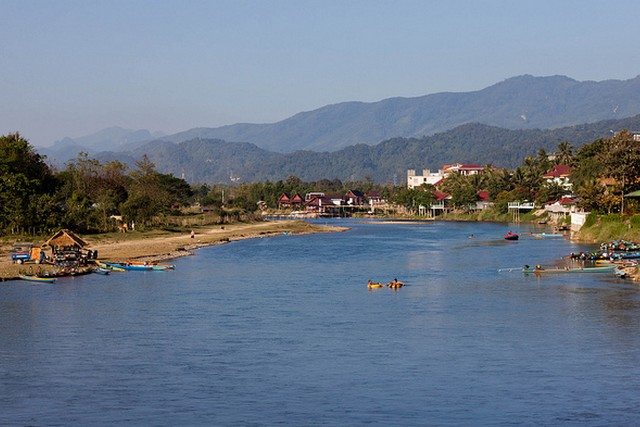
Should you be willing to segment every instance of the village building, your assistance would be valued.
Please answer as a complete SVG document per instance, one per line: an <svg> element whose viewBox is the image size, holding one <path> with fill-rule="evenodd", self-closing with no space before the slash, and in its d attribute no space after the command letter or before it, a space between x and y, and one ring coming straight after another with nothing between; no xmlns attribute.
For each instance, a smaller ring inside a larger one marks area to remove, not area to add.
<svg viewBox="0 0 640 427"><path fill-rule="evenodd" d="M570 182L571 168L569 165L560 164L554 165L554 167L544 175L543 174L543 179L548 183L554 183L561 186L564 189L570 191L572 188L572 183Z"/></svg>
<svg viewBox="0 0 640 427"><path fill-rule="evenodd" d="M299 193L295 193L290 199L290 204L293 208L297 208L301 207L304 203L304 199L302 197Z"/></svg>
<svg viewBox="0 0 640 427"><path fill-rule="evenodd" d="M437 185L445 176L442 170L440 170L437 172L432 172L428 169L424 169L422 172L422 175L416 175L415 169L409 169L407 172L407 185L409 189L419 187L424 184L433 185Z"/></svg>
<svg viewBox="0 0 640 427"><path fill-rule="evenodd" d="M548 203L544 205L544 209L548 214L551 221L557 223L574 213L578 211L576 204L576 199L572 197L563 197L558 200Z"/></svg>
<svg viewBox="0 0 640 427"><path fill-rule="evenodd" d="M278 197L277 201L278 207L279 209L291 207L291 200L289 196L285 193L283 193Z"/></svg>
<svg viewBox="0 0 640 427"><path fill-rule="evenodd" d="M358 190L349 190L346 194L344 199L347 205L359 206L363 205L365 200L364 193Z"/></svg>
<svg viewBox="0 0 640 427"><path fill-rule="evenodd" d="M483 166L476 164L466 164L456 163L451 165L443 165L442 171L445 177L451 173L459 173L462 175L466 176L480 174L484 170Z"/></svg>
<svg viewBox="0 0 640 427"><path fill-rule="evenodd" d="M372 191L365 194L365 197L368 202L370 206L380 206L386 204L386 200L383 199L379 193L375 191Z"/></svg>
<svg viewBox="0 0 640 427"><path fill-rule="evenodd" d="M322 196L317 195L313 196L307 201L305 203L305 210L310 213L314 213L319 215L336 216L340 215L340 202L337 204L330 198L326 196L322 192Z"/></svg>
<svg viewBox="0 0 640 427"><path fill-rule="evenodd" d="M437 186L451 173L459 173L466 176L480 174L482 173L484 169L481 165L475 164L468 164L457 163L453 164L446 164L437 172L432 172L428 169L424 169L421 175L416 175L416 171L410 168L407 172L407 188L412 189L427 184Z"/></svg>
<svg viewBox="0 0 640 427"><path fill-rule="evenodd" d="M294 195L290 196L286 193L281 193L277 200L277 205L279 209L283 209L288 208L298 209L302 207L305 203L305 201L299 193L295 193Z"/></svg>
<svg viewBox="0 0 640 427"><path fill-rule="evenodd" d="M84 251L88 243L71 231L67 229L61 229L48 240L44 245L52 248L52 257L55 263L59 265L74 265L85 264L88 259L97 259L97 251Z"/></svg>

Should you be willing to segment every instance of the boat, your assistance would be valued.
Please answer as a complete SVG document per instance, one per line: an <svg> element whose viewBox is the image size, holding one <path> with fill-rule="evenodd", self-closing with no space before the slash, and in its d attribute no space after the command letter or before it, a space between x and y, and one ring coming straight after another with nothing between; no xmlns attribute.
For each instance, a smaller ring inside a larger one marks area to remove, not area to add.
<svg viewBox="0 0 640 427"><path fill-rule="evenodd" d="M368 289L376 289L384 287L384 286L382 283L378 282L374 282L370 280L369 280L367 284Z"/></svg>
<svg viewBox="0 0 640 427"><path fill-rule="evenodd" d="M389 283L387 286L392 289L398 289L404 286L404 283L395 279L393 281L389 282Z"/></svg>
<svg viewBox="0 0 640 427"><path fill-rule="evenodd" d="M536 233L538 234L533 234L533 237L538 238L563 238L564 236L564 234L556 233Z"/></svg>
<svg viewBox="0 0 640 427"><path fill-rule="evenodd" d="M175 268L175 266L171 265L159 265L153 264L155 265L151 265L153 271L163 271L174 270Z"/></svg>
<svg viewBox="0 0 640 427"><path fill-rule="evenodd" d="M580 267L550 268L545 268L540 266L532 267L526 266L521 270L525 274L534 274L538 275L543 274L552 274L575 273L607 273L614 272L618 267L615 265L605 265L607 266L592 267L588 267L584 268Z"/></svg>
<svg viewBox="0 0 640 427"><path fill-rule="evenodd" d="M636 259L640 258L640 252L635 251L637 252L618 252L611 254L611 259L620 260Z"/></svg>
<svg viewBox="0 0 640 427"><path fill-rule="evenodd" d="M18 277L22 280L38 283L53 283L57 280L56 279L55 277L45 277L30 275L19 275Z"/></svg>
<svg viewBox="0 0 640 427"><path fill-rule="evenodd" d="M519 239L519 235L510 231L504 235L504 239L514 241Z"/></svg>
<svg viewBox="0 0 640 427"><path fill-rule="evenodd" d="M107 264L103 262L96 262L97 265L101 268L108 270L112 272L123 272L127 271L123 268L117 267L116 266Z"/></svg>
<svg viewBox="0 0 640 427"><path fill-rule="evenodd" d="M104 275L108 275L110 272L110 270L106 268L99 267L95 269L91 272L98 274Z"/></svg>
<svg viewBox="0 0 640 427"><path fill-rule="evenodd" d="M150 263L146 262L136 261L130 261L125 264L127 264L137 266L142 266L151 267L151 270L157 271L161 271L174 270L176 265L166 264Z"/></svg>
<svg viewBox="0 0 640 427"><path fill-rule="evenodd" d="M153 269L151 265L138 264L124 263L108 262L103 263L107 265L110 267L114 267L129 271L150 271Z"/></svg>

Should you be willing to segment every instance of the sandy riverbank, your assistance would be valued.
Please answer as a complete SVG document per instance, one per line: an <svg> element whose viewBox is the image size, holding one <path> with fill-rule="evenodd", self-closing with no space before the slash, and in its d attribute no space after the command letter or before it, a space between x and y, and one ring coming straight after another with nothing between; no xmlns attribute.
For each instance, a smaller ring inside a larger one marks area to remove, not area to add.
<svg viewBox="0 0 640 427"><path fill-rule="evenodd" d="M115 234L97 237L87 236L81 236L90 244L88 248L98 251L99 259L104 260L124 261L128 260L151 261L164 261L192 254L198 248L244 239L279 235L284 233L303 234L344 231L348 228L342 227L309 224L303 221L279 221L244 224L240 223L198 228L193 238L187 233L174 233L168 232L149 234L132 232L125 235ZM15 278L21 271L54 268L48 265L38 266L34 264L21 265L13 264L9 258L10 245L0 247L0 280Z"/></svg>

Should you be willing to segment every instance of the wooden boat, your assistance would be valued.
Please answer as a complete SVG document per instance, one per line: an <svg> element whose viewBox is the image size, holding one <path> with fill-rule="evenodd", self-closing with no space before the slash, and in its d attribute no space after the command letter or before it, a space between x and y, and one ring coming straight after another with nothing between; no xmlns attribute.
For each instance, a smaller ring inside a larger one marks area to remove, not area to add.
<svg viewBox="0 0 640 427"><path fill-rule="evenodd" d="M625 259L639 259L640 257L640 252L635 251L637 252L617 252L612 254L610 258L618 260Z"/></svg>
<svg viewBox="0 0 640 427"><path fill-rule="evenodd" d="M176 266L169 264L165 264L151 263L136 261L130 261L125 264L127 264L135 266L144 266L151 267L152 270L157 271L161 271L174 270Z"/></svg>
<svg viewBox="0 0 640 427"><path fill-rule="evenodd" d="M382 283L376 282L369 280L367 284L368 289L376 289L384 287L384 286Z"/></svg>
<svg viewBox="0 0 640 427"><path fill-rule="evenodd" d="M138 264L124 263L119 263L105 262L105 264L111 267L114 267L129 271L150 271L153 269L151 265Z"/></svg>
<svg viewBox="0 0 640 427"><path fill-rule="evenodd" d="M514 241L519 239L519 235L510 231L504 235L504 239L507 240Z"/></svg>
<svg viewBox="0 0 640 427"><path fill-rule="evenodd" d="M552 274L575 273L609 273L613 272L617 269L617 265L605 265L607 266L591 267L582 268L580 267L552 268L545 268L537 266L532 268L527 266L522 269L524 274Z"/></svg>
<svg viewBox="0 0 640 427"><path fill-rule="evenodd" d="M107 264L103 262L97 262L96 264L101 268L108 270L112 272L124 272L127 271L123 268L122 268Z"/></svg>
<svg viewBox="0 0 640 427"><path fill-rule="evenodd" d="M159 264L152 264L151 266L153 271L163 271L174 270L175 268L175 266L173 265Z"/></svg>
<svg viewBox="0 0 640 427"><path fill-rule="evenodd" d="M38 283L53 283L57 280L56 279L55 277L45 277L30 275L19 275L18 277L22 280Z"/></svg>
<svg viewBox="0 0 640 427"><path fill-rule="evenodd" d="M564 236L563 234L557 233L536 233L538 234L533 234L533 237L538 238L563 238Z"/></svg>

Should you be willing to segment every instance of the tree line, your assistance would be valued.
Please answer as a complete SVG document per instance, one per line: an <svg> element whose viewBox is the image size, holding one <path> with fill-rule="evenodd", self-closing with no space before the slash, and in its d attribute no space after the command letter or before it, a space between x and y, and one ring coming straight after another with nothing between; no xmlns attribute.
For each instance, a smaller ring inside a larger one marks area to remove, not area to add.
<svg viewBox="0 0 640 427"><path fill-rule="evenodd" d="M279 195L321 191L327 194L344 194L349 190L359 190L365 193L375 191L388 201L414 212L422 205L427 207L435 203L435 188L427 185L414 189L389 184L381 185L368 178L360 181L322 180L306 182L295 176L282 180L226 185L190 184L183 179L157 171L153 163L145 156L131 169L119 161L101 162L82 153L59 170L50 167L25 138L17 133L0 136L0 233L5 234L28 230L46 232L58 228L68 228L85 233L113 232L115 225L112 216L117 215L143 229L159 226L168 215L187 215L186 207L199 205L222 215L256 212L259 203L275 209ZM628 213L637 211L636 201L625 198L625 194L640 188L640 144L628 131L622 131L609 138L599 138L575 151L569 142L561 142L552 154L542 149L534 156L526 156L516 169L495 168L488 164L482 174L472 175L450 174L440 189L450 195L452 207L464 210L478 201L478 191L487 191L497 213L507 213L507 203L513 201L533 201L543 203L569 195L576 195L579 206L587 210L604 213ZM568 190L557 184L546 182L542 177L555 164L571 165L573 189Z"/></svg>

